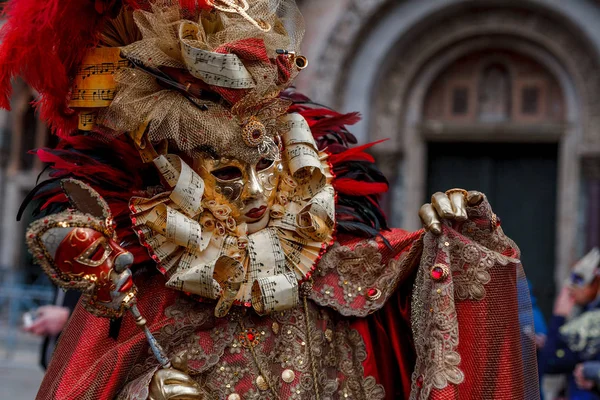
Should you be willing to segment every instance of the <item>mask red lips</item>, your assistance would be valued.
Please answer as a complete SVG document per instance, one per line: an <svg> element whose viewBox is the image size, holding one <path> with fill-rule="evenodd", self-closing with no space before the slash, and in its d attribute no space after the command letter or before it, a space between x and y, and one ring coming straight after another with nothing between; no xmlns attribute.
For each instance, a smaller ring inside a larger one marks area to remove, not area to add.
<svg viewBox="0 0 600 400"><path fill-rule="evenodd" d="M248 212L245 214L248 218L253 219L260 219L265 213L268 207L264 206L260 206L262 207L252 209Z"/></svg>

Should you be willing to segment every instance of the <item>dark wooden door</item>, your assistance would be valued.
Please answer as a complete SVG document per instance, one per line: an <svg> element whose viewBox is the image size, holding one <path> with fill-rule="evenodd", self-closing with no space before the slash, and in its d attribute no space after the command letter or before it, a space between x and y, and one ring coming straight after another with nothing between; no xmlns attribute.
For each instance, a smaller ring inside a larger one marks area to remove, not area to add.
<svg viewBox="0 0 600 400"><path fill-rule="evenodd" d="M555 292L554 279L556 225L557 155L558 148L557 144L437 143L429 143L428 148L428 181L427 186L429 194L456 187L471 190L480 190L486 194L496 214L501 217L503 229L520 247L525 271L532 284L534 294L538 297L539 303L546 316L550 313Z"/></svg>

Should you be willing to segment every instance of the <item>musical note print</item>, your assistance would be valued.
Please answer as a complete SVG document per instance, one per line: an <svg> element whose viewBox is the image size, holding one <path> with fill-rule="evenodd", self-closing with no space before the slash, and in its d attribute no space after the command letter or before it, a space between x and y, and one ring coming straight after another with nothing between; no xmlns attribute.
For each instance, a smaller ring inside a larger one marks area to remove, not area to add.
<svg viewBox="0 0 600 400"><path fill-rule="evenodd" d="M97 118L96 112L91 111L89 112L81 112L79 115L78 125L78 129L82 131L91 131L94 127L96 123L96 116Z"/></svg>
<svg viewBox="0 0 600 400"><path fill-rule="evenodd" d="M208 51L195 47L196 40L194 39L198 31L196 27L190 23L183 23L180 28L179 36L182 48L182 54L186 65L190 73L195 77L201 79L207 84L234 89L249 89L255 87L255 82L251 75L237 55L233 54L221 54Z"/></svg>
<svg viewBox="0 0 600 400"><path fill-rule="evenodd" d="M120 70L124 68L131 68L131 63L127 59L122 59L115 62L102 62L98 64L85 64L81 65L77 71L77 75L81 77L81 80L85 80L94 76L105 75L113 75Z"/></svg>
<svg viewBox="0 0 600 400"><path fill-rule="evenodd" d="M97 48L89 51L86 55L80 67L77 71L72 90L70 102L69 103L70 107L80 107L91 108L108 107L114 98L116 87L115 76L121 69L130 67L130 62L122 58L118 48Z"/></svg>

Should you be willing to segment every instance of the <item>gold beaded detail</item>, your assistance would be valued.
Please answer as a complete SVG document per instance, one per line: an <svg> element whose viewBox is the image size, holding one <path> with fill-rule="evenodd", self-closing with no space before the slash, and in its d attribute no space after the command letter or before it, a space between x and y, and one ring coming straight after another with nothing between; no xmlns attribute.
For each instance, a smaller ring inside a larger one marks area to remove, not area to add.
<svg viewBox="0 0 600 400"><path fill-rule="evenodd" d="M256 345L260 343L260 334L253 328L248 328L243 330L238 334L238 339L242 346L246 348L252 348L256 346Z"/></svg>
<svg viewBox="0 0 600 400"><path fill-rule="evenodd" d="M266 128L259 120L254 117L250 117L252 118L246 123L242 129L242 136L244 141L247 146L252 147L258 147L262 143L263 143L267 134Z"/></svg>
<svg viewBox="0 0 600 400"><path fill-rule="evenodd" d="M287 369L283 371L281 376L283 381L286 383L290 383L294 381L295 377L295 375L294 371L290 369Z"/></svg>
<svg viewBox="0 0 600 400"><path fill-rule="evenodd" d="M262 391L265 391L269 389L269 386L267 382L263 376L261 375L259 375L256 379L255 384L256 382L256 386Z"/></svg>

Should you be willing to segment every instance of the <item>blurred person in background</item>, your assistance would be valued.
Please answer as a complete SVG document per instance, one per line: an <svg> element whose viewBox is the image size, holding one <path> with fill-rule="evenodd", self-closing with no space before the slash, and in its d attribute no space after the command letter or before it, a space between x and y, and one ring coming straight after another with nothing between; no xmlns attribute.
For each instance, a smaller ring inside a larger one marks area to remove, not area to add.
<svg viewBox="0 0 600 400"><path fill-rule="evenodd" d="M597 394L600 394L600 361L588 361L583 363L578 364L574 372L574 376L576 383L580 388L588 390L593 391Z"/></svg>
<svg viewBox="0 0 600 400"><path fill-rule="evenodd" d="M533 339L535 343L536 350L536 354L538 358L538 371L540 383L540 388L543 374L542 366L540 362L542 358L541 353L545 345L547 337L547 331L548 331L546 322L542 312L539 307L537 299L533 294L533 288L531 282L527 281L529 288L529 292L531 295L531 302L533 318ZM543 397L540 392L541 400L543 400Z"/></svg>
<svg viewBox="0 0 600 400"><path fill-rule="evenodd" d="M567 391L568 399L575 400L585 400L600 399L599 393L592 391L591 385L581 385L582 379L577 379L575 374L577 365L587 361L600 360L600 331L595 326L600 327L600 300L598 293L600 286L600 278L598 272L598 267L600 263L600 251L596 248L591 251L573 267L571 278L568 283L564 286L557 297L549 326L547 338L540 362L545 373L550 374L568 374L567 379L568 384ZM581 307L582 311L577 317L573 316L576 306Z"/></svg>
<svg viewBox="0 0 600 400"><path fill-rule="evenodd" d="M40 363L45 370L49 363L57 343L58 339L77 303L81 294L76 291L65 291L58 289L55 298L54 304L40 307L33 313L35 317L32 323L23 327L24 330L35 335L44 337L41 350Z"/></svg>

